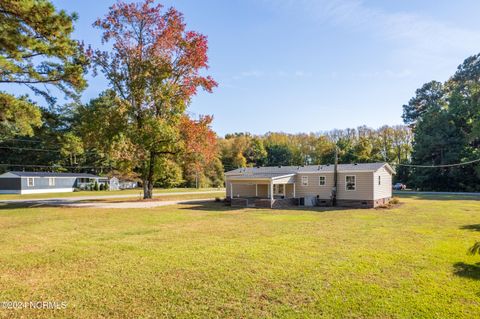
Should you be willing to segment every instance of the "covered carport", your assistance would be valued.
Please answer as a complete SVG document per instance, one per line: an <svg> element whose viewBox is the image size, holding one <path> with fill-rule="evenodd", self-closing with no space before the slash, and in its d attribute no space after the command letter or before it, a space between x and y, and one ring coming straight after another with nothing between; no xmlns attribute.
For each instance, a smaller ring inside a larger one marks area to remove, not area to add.
<svg viewBox="0 0 480 319"><path fill-rule="evenodd" d="M292 199L296 197L295 180L295 174L253 174L251 175L247 175L229 176L227 180L227 197L229 197L233 206L251 206L264 207L268 206L272 207L275 202L279 202L281 200Z"/></svg>

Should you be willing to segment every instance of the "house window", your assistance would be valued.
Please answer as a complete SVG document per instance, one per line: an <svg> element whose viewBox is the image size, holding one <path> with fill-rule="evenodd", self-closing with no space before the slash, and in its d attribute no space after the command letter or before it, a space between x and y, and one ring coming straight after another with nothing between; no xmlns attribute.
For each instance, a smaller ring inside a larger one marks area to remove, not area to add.
<svg viewBox="0 0 480 319"><path fill-rule="evenodd" d="M281 195L285 194L284 189L284 185L282 184L275 184L273 185L274 195Z"/></svg>
<svg viewBox="0 0 480 319"><path fill-rule="evenodd" d="M48 186L55 186L55 178L51 177L49 177L48 180Z"/></svg>
<svg viewBox="0 0 480 319"><path fill-rule="evenodd" d="M378 176L378 185L381 185L381 176Z"/></svg>
<svg viewBox="0 0 480 319"><path fill-rule="evenodd" d="M324 176L320 176L319 179L319 186L325 186L326 184L326 177Z"/></svg>
<svg viewBox="0 0 480 319"><path fill-rule="evenodd" d="M27 177L27 186L30 187L34 187L34 179L33 177L29 177L28 179Z"/></svg>
<svg viewBox="0 0 480 319"><path fill-rule="evenodd" d="M356 189L356 176L352 175L347 175L345 181L345 186L347 191L355 191Z"/></svg>
<svg viewBox="0 0 480 319"><path fill-rule="evenodd" d="M308 186L308 176L302 176L301 182L302 180L302 186Z"/></svg>

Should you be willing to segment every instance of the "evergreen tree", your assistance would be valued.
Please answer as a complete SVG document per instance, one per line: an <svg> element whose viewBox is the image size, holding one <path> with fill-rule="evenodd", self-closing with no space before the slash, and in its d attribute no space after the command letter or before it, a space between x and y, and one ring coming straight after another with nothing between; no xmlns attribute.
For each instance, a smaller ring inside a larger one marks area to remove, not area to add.
<svg viewBox="0 0 480 319"><path fill-rule="evenodd" d="M49 0L1 0L0 8L0 83L22 85L29 88L36 94L43 96L51 106L56 102L53 94L45 85L52 86L71 98L85 88L86 82L83 76L88 62L79 43L71 38L73 30L73 22L77 18L75 14L69 15L63 11L57 12ZM41 126L41 115L36 104L25 96L16 97L4 91L0 91L0 132L3 136L22 135L33 135L33 128Z"/></svg>

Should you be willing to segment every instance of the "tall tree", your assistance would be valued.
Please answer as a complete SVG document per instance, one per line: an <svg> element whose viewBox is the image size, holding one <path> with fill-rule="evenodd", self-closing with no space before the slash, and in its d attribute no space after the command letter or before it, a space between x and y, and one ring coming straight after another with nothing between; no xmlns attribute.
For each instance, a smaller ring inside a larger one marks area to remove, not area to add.
<svg viewBox="0 0 480 319"><path fill-rule="evenodd" d="M163 11L163 6L154 4L153 0L146 0L141 3L125 3L120 1L111 7L109 13L102 19L97 20L93 26L103 30L103 43L113 42L112 52L96 50L93 56L94 63L106 77L121 100L118 107L125 110L125 129L119 132L133 148L136 157L133 164L140 172L144 187L144 198L151 198L155 179L156 161L160 156L178 153L179 129L179 122L191 99L199 87L211 92L216 83L210 76L204 77L199 73L208 67L207 48L207 40L205 36L193 31L187 31L182 14L173 8Z"/></svg>
<svg viewBox="0 0 480 319"><path fill-rule="evenodd" d="M248 164L256 166L262 166L265 164L267 157L267 152L265 148L262 140L257 137L253 137L250 141L248 147L244 152L245 157L248 163Z"/></svg>
<svg viewBox="0 0 480 319"><path fill-rule="evenodd" d="M413 164L432 165L447 165L476 160L480 157L480 137L476 131L480 121L480 53L466 59L458 68L455 74L443 84L436 82L429 82L416 92L416 96L410 100L409 104L404 106L404 119L406 123L413 124L414 137L412 160ZM431 190L466 191L480 191L480 165L473 164L451 167L429 168L415 168L410 180L416 187Z"/></svg>
<svg viewBox="0 0 480 319"><path fill-rule="evenodd" d="M278 144L273 144L275 145L270 145L266 147L268 153L267 160L267 164L270 166L285 166L292 165L292 157L293 157L291 149L286 145Z"/></svg>
<svg viewBox="0 0 480 319"><path fill-rule="evenodd" d="M432 81L425 84L420 88L416 90L416 95L409 100L408 104L403 106L403 113L402 118L406 124L415 124L418 119L422 117L427 110L435 108L435 109L439 109L443 108L445 104L444 95L444 91L443 84L436 81Z"/></svg>
<svg viewBox="0 0 480 319"><path fill-rule="evenodd" d="M210 166L217 157L217 138L215 132L209 127L214 117L208 116L203 116L198 119L200 120L193 120L186 116L183 116L180 124L180 129L182 140L184 144L183 150L181 155L184 171L188 176L187 180L189 180L196 187L200 187L200 181L205 179L204 173L207 167Z"/></svg>
<svg viewBox="0 0 480 319"><path fill-rule="evenodd" d="M73 30L73 23L77 17L73 14L69 15L63 11L57 12L49 0L1 0L0 8L0 83L22 85L28 87L36 94L43 96L52 105L55 101L54 96L47 86L54 87L71 97L78 93L85 88L86 82L83 76L88 62L80 44L71 38ZM26 96L16 97L0 90L0 122L2 134L19 135L33 135L33 127L38 127L41 123L41 114L36 105Z"/></svg>

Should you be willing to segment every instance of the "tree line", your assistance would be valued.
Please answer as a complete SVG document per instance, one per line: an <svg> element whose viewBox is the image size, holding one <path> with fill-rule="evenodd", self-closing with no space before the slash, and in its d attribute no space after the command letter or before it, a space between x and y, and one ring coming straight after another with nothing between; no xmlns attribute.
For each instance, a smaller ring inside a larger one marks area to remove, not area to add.
<svg viewBox="0 0 480 319"><path fill-rule="evenodd" d="M375 162L406 163L410 162L413 135L411 130L408 126L399 125L395 126L385 126L375 129L364 126L356 128L342 130L338 129L326 132L304 134L268 133L264 135L255 136L248 133L227 134L224 139L219 140L220 153L223 165L227 169L246 166L286 166L315 165L333 163L336 151L340 163L356 163Z"/></svg>
<svg viewBox="0 0 480 319"><path fill-rule="evenodd" d="M224 171L246 166L311 165L332 163L337 150L340 163L387 162L395 166L397 172L395 179L422 190L445 190L480 191L480 165L447 166L480 159L480 54L467 58L445 83L434 81L424 84L403 108L404 125L386 126L375 129L365 126L306 134L291 134L272 132L261 135L234 133L219 138L211 128L212 116L189 117L187 111L193 97L200 88L211 93L218 84L206 73L208 66L208 44L205 35L187 29L184 16L174 8L166 8L149 0L137 3L119 2L110 7L106 14L92 24L102 32L102 42L112 48L107 52L71 38L77 16L57 10L48 0L0 1L0 81L4 88L22 86L38 97L15 94L7 89L0 90L0 169L92 172L99 174L114 174L142 181L145 198L151 198L153 186L166 187L184 186L197 187L222 187ZM84 75L102 73L108 82L108 89L86 103L80 102L81 93L88 84ZM428 168L414 165L441 166Z"/></svg>

